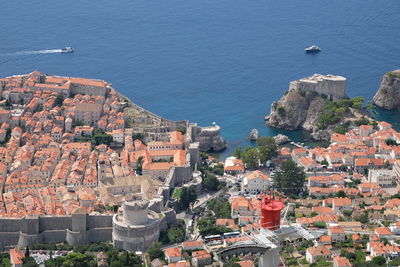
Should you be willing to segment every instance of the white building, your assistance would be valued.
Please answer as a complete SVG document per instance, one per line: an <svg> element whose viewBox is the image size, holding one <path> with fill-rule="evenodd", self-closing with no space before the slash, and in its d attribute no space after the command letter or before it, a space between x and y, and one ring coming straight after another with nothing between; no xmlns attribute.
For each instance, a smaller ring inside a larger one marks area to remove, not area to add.
<svg viewBox="0 0 400 267"><path fill-rule="evenodd" d="M396 173L394 170L384 169L380 169L376 170L372 169L368 171L368 181L374 183L378 184L379 186L384 187L394 186L396 183L397 178Z"/></svg>
<svg viewBox="0 0 400 267"><path fill-rule="evenodd" d="M242 191L250 193L258 193L266 190L267 186L271 184L271 180L269 176L266 174L262 172L257 170L252 172L244 177L242 183Z"/></svg>
<svg viewBox="0 0 400 267"><path fill-rule="evenodd" d="M319 257L321 257L326 260L330 260L332 255L330 251L324 246L319 246L315 247L311 247L306 250L306 259L308 263L312 263L316 262Z"/></svg>
<svg viewBox="0 0 400 267"><path fill-rule="evenodd" d="M113 141L117 143L123 144L124 140L124 130L122 129L115 129L117 130L113 130L112 133Z"/></svg>

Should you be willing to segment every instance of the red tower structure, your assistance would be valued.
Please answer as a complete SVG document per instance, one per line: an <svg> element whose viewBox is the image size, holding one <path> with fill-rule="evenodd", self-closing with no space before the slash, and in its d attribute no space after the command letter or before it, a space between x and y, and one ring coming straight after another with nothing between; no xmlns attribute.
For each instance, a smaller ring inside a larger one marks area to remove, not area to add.
<svg viewBox="0 0 400 267"><path fill-rule="evenodd" d="M280 228L280 218L281 210L285 207L283 203L278 200L274 199L275 198L271 195L272 196L264 196L264 197L261 203L261 213L260 226L265 229L272 230L276 230Z"/></svg>

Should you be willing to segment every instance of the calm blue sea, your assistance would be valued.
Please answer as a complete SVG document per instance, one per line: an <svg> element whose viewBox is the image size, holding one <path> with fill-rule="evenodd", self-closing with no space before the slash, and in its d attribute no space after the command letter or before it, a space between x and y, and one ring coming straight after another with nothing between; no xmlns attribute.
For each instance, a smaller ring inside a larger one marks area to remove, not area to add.
<svg viewBox="0 0 400 267"><path fill-rule="evenodd" d="M272 101L279 99L288 86L289 81L316 73L343 75L348 78L348 95L353 96L359 95L370 99L378 87L380 76L389 70L400 68L400 0L379 1L375 0L217 0L121 0L117 1L101 0L58 1L50 0L33 0L29 1L0 1L0 76L5 76L30 72L35 69L51 74L92 77L108 80L114 87L140 105L167 118L177 120L186 119L206 126L214 121L222 127L224 137L229 141L230 147L247 144L245 138L252 128L258 128L263 135L276 134L275 130L265 127L263 118L269 111ZM70 45L77 50L71 54L49 53L36 53L43 50L56 49ZM315 43L324 50L319 55L305 55L302 49ZM388 116L395 122L398 117L398 113L392 113ZM294 133L298 138L303 133Z"/></svg>

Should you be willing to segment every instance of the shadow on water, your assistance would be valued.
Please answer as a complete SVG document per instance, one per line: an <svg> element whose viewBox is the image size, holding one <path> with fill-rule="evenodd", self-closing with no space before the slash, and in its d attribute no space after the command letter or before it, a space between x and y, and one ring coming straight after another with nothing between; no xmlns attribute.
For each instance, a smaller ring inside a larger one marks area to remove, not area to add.
<svg viewBox="0 0 400 267"><path fill-rule="evenodd" d="M371 113L371 114L376 120L381 121L385 121L391 124L395 130L400 131L400 122L399 117L400 119L400 113L398 109L394 110L387 110L377 107L374 108L374 110L378 113L372 112Z"/></svg>
<svg viewBox="0 0 400 267"><path fill-rule="evenodd" d="M326 141L316 141L311 138L310 132L303 130L297 130L291 131L285 130L281 130L266 126L268 129L268 135L259 135L262 136L275 136L281 134L288 136L290 140L298 143L304 143L304 146L312 147L327 147L330 143ZM248 139L243 138L243 140L237 141L227 142L227 148L221 152L215 153L209 153L211 156L221 160L225 160L228 157L232 155L237 148L241 148L244 149L249 146L254 147L256 146L256 142L247 140Z"/></svg>

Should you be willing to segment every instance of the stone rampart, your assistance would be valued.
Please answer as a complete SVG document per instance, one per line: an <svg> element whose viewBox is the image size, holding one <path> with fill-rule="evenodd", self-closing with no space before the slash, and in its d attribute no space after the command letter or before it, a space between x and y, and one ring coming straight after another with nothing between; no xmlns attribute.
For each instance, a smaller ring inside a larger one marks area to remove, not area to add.
<svg viewBox="0 0 400 267"><path fill-rule="evenodd" d="M72 219L71 221L71 216L55 216L45 215L39 217L39 231L42 232L50 230L69 229L71 229Z"/></svg>
<svg viewBox="0 0 400 267"><path fill-rule="evenodd" d="M112 240L112 228L108 227L104 228L96 228L92 229L87 232L88 236L88 240L90 240L90 242L101 242L108 241ZM112 217L111 218L112 220Z"/></svg>
<svg viewBox="0 0 400 267"><path fill-rule="evenodd" d="M66 230L48 230L50 231L45 231L41 233L42 237L42 242L45 243L60 243L65 241L66 239Z"/></svg>
<svg viewBox="0 0 400 267"><path fill-rule="evenodd" d="M1 218L0 219L0 233L18 232L21 230L22 220L23 219L17 218L7 218L3 217Z"/></svg>
<svg viewBox="0 0 400 267"><path fill-rule="evenodd" d="M0 250L2 250L7 246L13 246L17 245L22 247L29 245L40 243L47 243L62 242L66 241L72 245L83 244L89 242L110 241L112 230L112 215L104 215L96 214L92 215L80 214L74 214L74 225L75 231L73 231L72 215L58 216L52 216L48 215L38 216L27 216L23 218L0 218Z"/></svg>
<svg viewBox="0 0 400 267"><path fill-rule="evenodd" d="M21 232L19 234L18 247L24 247L28 246L32 244L38 244L43 243L42 238L43 237L39 234L28 234Z"/></svg>
<svg viewBox="0 0 400 267"><path fill-rule="evenodd" d="M66 241L72 246L82 245L83 244L88 243L87 237L87 233L82 231L77 231L77 232L67 229L66 232Z"/></svg>
<svg viewBox="0 0 400 267"><path fill-rule="evenodd" d="M104 228L111 227L112 225L112 215L107 215L97 214L99 215L94 214L96 215L91 215L87 216L87 228L89 229L100 228Z"/></svg>
<svg viewBox="0 0 400 267"><path fill-rule="evenodd" d="M5 249L6 247L10 246L14 246L18 243L19 237L19 232L0 232L0 251Z"/></svg>

